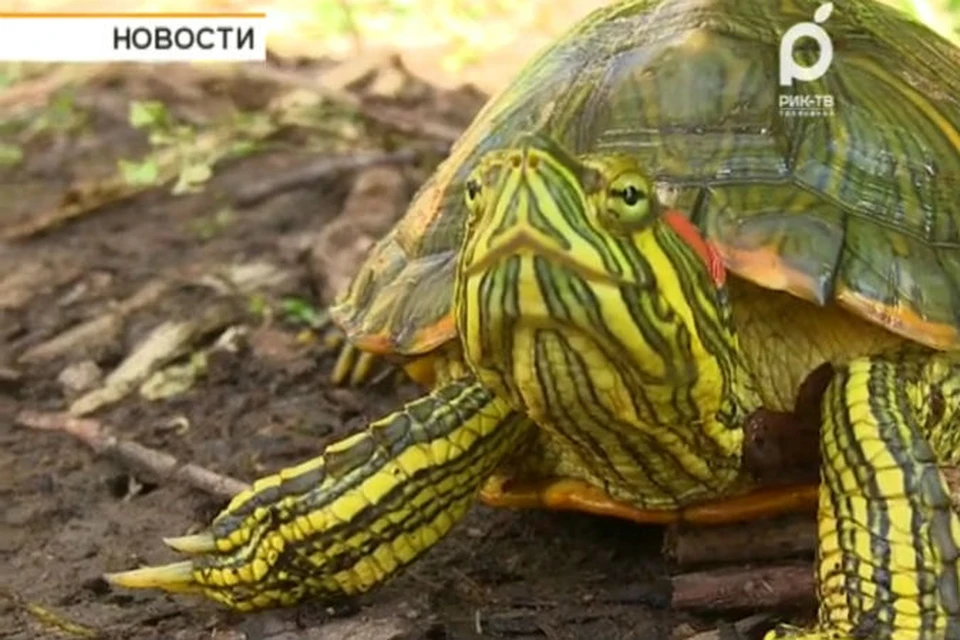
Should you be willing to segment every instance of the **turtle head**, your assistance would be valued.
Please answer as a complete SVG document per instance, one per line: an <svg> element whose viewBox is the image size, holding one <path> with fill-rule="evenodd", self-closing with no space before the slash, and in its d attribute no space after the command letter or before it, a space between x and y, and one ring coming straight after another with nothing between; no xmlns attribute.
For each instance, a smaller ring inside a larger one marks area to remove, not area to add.
<svg viewBox="0 0 960 640"><path fill-rule="evenodd" d="M614 234L624 237L646 230L656 221L659 211L653 183L630 157L618 154L575 157L550 138L540 134L523 134L507 149L488 153L465 183L464 197L469 211L465 249L461 266L467 278L522 255L535 260L554 262L593 280L620 280L625 274L619 265L604 260L604 252L590 246L600 236Z"/></svg>
<svg viewBox="0 0 960 640"><path fill-rule="evenodd" d="M703 401L687 419L703 422L721 410L721 393L737 355L730 318L721 262L693 224L681 213L665 210L658 204L654 182L635 157L617 153L575 156L547 136L526 133L507 148L487 153L465 184L464 195L470 213L459 258L454 307L466 359L485 382L535 414L544 409L545 390L537 387L544 379L570 377L618 389L630 411L675 412L677 393L687 388L694 399ZM652 415L632 418L647 423L668 424L678 416ZM644 408L634 401L640 394L652 399Z"/></svg>
<svg viewBox="0 0 960 640"><path fill-rule="evenodd" d="M710 294L721 292L726 275L720 257L682 213L664 209L658 201L654 182L635 156L613 152L575 156L550 137L536 132L520 135L509 147L486 154L466 182L463 195L469 211L457 275L463 284L498 281L500 287L530 296L545 295L542 286L578 283L593 293L617 288L678 309L690 304L684 291L690 287L707 289ZM539 286L529 290L529 275L538 277Z"/></svg>

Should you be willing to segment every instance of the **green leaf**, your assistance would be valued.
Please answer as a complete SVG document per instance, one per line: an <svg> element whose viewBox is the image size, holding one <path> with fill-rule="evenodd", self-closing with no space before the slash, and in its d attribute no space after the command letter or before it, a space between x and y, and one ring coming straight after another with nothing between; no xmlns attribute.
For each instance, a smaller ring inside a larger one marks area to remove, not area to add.
<svg viewBox="0 0 960 640"><path fill-rule="evenodd" d="M11 62L0 64L0 89L12 85L21 79L23 75L22 63Z"/></svg>
<svg viewBox="0 0 960 640"><path fill-rule="evenodd" d="M248 300L248 309L251 314L264 319L270 314L270 308L266 299L263 294L252 294Z"/></svg>
<svg viewBox="0 0 960 640"><path fill-rule="evenodd" d="M4 143L0 143L0 167L4 167L8 168L17 166L21 163L24 157L24 151L18 146Z"/></svg>
<svg viewBox="0 0 960 640"><path fill-rule="evenodd" d="M261 146L260 142L249 140L240 140L233 143L231 151L232 157L241 158L251 155L259 150Z"/></svg>
<svg viewBox="0 0 960 640"><path fill-rule="evenodd" d="M201 163L186 166L179 173L177 182L171 191L175 195L182 195L188 193L195 192L199 186L207 182L212 176L212 169L209 164Z"/></svg>
<svg viewBox="0 0 960 640"><path fill-rule="evenodd" d="M127 184L136 186L141 185L153 185L157 184L159 177L159 167L154 159L149 158L141 162L134 162L121 159L118 162L119 169L124 180Z"/></svg>
<svg viewBox="0 0 960 640"><path fill-rule="evenodd" d="M303 299L294 297L289 297L282 300L282 309L287 319L293 322L303 324L315 328L322 327L325 323L325 316L320 312L309 302Z"/></svg>
<svg viewBox="0 0 960 640"><path fill-rule="evenodd" d="M128 119L131 126L137 129L142 129L161 128L166 127L169 122L169 114L166 107L163 103L158 101L149 100L147 101L131 101L129 108L129 112Z"/></svg>

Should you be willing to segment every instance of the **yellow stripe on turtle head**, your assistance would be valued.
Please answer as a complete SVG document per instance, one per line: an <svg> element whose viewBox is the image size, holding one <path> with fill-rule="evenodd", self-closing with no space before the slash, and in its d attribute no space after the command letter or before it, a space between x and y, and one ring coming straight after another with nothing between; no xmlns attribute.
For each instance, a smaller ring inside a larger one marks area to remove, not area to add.
<svg viewBox="0 0 960 640"><path fill-rule="evenodd" d="M521 407L540 425L582 455L581 438L596 438L597 465L623 458L624 447L638 459L651 459L650 468L682 468L685 479L667 491L629 461L618 468L650 503L664 507L725 486L735 477L742 434L738 427L745 414L743 380L726 297L707 246L696 243L693 224L679 225L658 210L652 182L633 157L613 153L575 157L550 139L535 133L517 138L510 147L486 155L463 189L470 213L458 264L454 308L465 357L484 386ZM614 429L635 443L606 442L605 429ZM682 434L662 425L699 425L694 434ZM698 439L696 448L684 443L685 435Z"/></svg>
<svg viewBox="0 0 960 640"><path fill-rule="evenodd" d="M564 265L589 280L630 282L631 273L612 264L602 248L591 243L591 238L610 232L628 234L649 226L655 218L656 209L651 182L628 157L614 154L576 158L548 137L536 133L522 135L507 149L488 154L466 184L465 195L471 214L467 241L461 263L464 276L470 276L490 268L499 261L512 256L537 254L555 264Z"/></svg>

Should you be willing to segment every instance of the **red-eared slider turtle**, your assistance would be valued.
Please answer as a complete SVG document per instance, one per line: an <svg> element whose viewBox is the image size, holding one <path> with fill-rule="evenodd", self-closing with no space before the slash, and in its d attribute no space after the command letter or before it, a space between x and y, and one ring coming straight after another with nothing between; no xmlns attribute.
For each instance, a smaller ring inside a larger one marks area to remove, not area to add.
<svg viewBox="0 0 960 640"><path fill-rule="evenodd" d="M482 113L394 231L377 246L336 313L353 342L366 350L405 356L427 355L437 375L431 392L299 465L258 481L218 515L209 532L169 541L192 560L111 576L118 585L198 592L242 611L368 591L411 562L449 531L480 493L490 504L578 509L646 522L732 520L796 506L798 494L818 503L818 628L770 632L805 638L960 638L960 524L938 465L960 464L960 55L946 40L873 0L848 0L834 8L805 0L630 0L595 12L526 68ZM830 379L812 401L820 422L821 483L811 492L760 490L743 461L745 422L758 411L790 409L804 380L825 367ZM811 70L781 87L782 48ZM817 39L794 39L798 22Z"/></svg>

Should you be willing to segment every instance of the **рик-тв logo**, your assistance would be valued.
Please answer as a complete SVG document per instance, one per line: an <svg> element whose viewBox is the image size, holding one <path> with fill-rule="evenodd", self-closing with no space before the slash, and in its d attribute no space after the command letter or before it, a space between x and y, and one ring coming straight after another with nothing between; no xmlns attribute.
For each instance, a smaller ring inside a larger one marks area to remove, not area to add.
<svg viewBox="0 0 960 640"><path fill-rule="evenodd" d="M833 3L824 3L814 13L814 22L799 23L790 28L781 38L780 49L780 86L792 86L793 80L810 81L820 78L828 70L833 58L833 47L831 39L825 30L820 25L828 19L833 9ZM794 49L797 42L804 37L814 39L820 47L819 56L816 62L809 67L798 64L794 57Z"/></svg>
<svg viewBox="0 0 960 640"><path fill-rule="evenodd" d="M824 75L832 63L834 52L832 42L827 32L821 25L827 21L833 10L833 2L828 2L819 6L814 15L814 21L795 24L781 37L779 57L779 83L781 87L793 87L795 81L807 82L816 80ZM780 94L779 101L783 115L798 116L830 115L833 108L833 97L828 94ZM815 62L808 66L798 63L794 56L797 42L805 38L809 38L815 41L820 49Z"/></svg>

